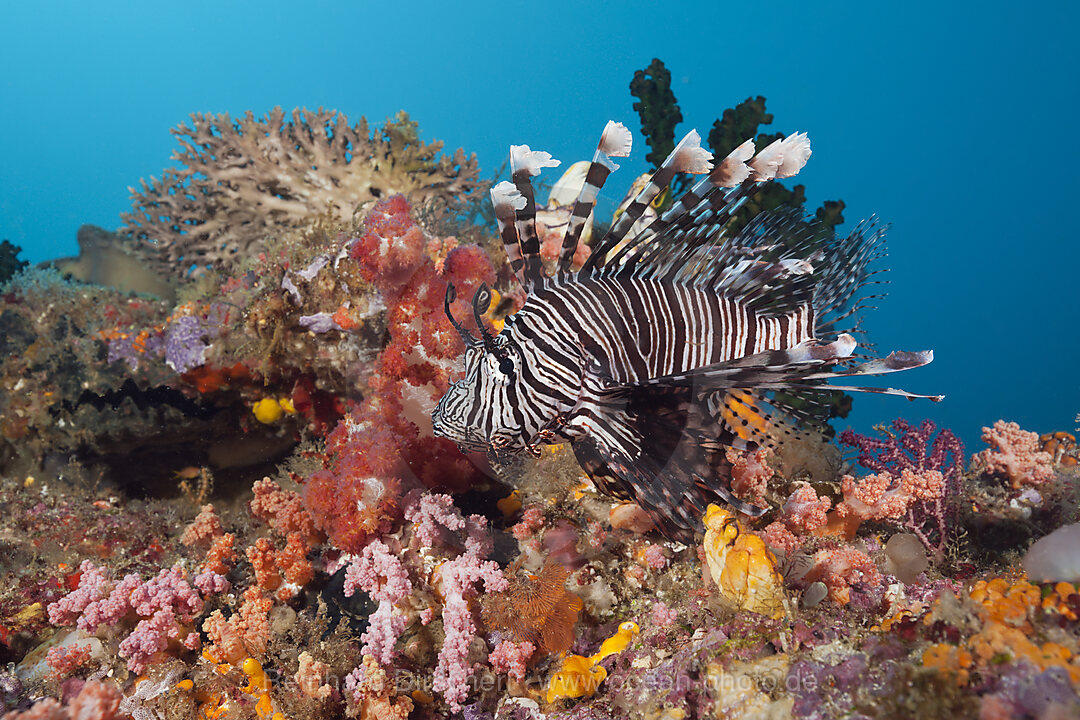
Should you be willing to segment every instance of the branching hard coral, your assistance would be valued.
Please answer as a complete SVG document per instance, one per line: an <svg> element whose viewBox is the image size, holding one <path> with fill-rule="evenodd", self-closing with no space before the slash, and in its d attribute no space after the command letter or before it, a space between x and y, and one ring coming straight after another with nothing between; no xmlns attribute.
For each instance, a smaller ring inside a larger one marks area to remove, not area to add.
<svg viewBox="0 0 1080 720"><path fill-rule="evenodd" d="M279 107L257 120L251 112L235 120L228 115L192 114L190 126L183 124L172 131L182 148L172 156L182 167L165 171L161 179L142 180L140 189L132 188L133 212L122 215L126 230L137 239L143 252L167 273L187 277L209 268L227 268L239 256L256 256L270 236L307 225L327 213L339 223L351 224L367 203L401 192L419 204L434 198L458 198L477 188L477 163L459 150L452 157L438 156L443 144L421 142L416 125L404 112L372 134L365 119L351 125L343 114L336 111L296 109L289 116Z"/></svg>

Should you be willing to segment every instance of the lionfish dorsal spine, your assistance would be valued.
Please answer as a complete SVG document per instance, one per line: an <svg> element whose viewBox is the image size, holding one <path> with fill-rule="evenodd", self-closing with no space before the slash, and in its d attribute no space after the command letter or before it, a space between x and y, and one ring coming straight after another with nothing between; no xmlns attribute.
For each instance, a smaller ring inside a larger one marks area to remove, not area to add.
<svg viewBox="0 0 1080 720"><path fill-rule="evenodd" d="M613 256L604 260L605 274L629 270L636 275L647 273L654 278L664 271L686 275L684 264L699 247L713 241L733 215L762 187L771 179L793 177L804 167L811 153L809 140L804 133L795 133L785 138L775 141L755 155L752 139L742 143L677 201L673 207L657 218ZM614 244L604 248L609 252ZM714 258L710 265L717 266Z"/></svg>
<svg viewBox="0 0 1080 720"><path fill-rule="evenodd" d="M536 209L535 194L532 184L531 178L538 175L544 167L556 167L561 163L546 152L532 150L526 145L511 146L510 155L511 182L525 202L516 201L514 205L515 215L515 224L522 262L520 271L514 270L527 293L544 282L542 262L540 255L540 243L535 224Z"/></svg>
<svg viewBox="0 0 1080 720"><path fill-rule="evenodd" d="M696 130L691 130L681 140L653 174L645 186L616 221L602 241L602 246L613 247L622 240L649 206L670 184L677 173L705 174L710 172L712 155L700 145L701 139Z"/></svg>
<svg viewBox="0 0 1080 720"><path fill-rule="evenodd" d="M592 211L599 193L611 172L617 170L619 166L612 161L610 157L628 157L632 147L632 135L624 124L609 120L602 134L596 150L588 168L584 182L575 201L567 229L564 236L556 271L561 274L569 271L585 224Z"/></svg>
<svg viewBox="0 0 1080 720"><path fill-rule="evenodd" d="M509 264L516 277L522 281L524 264L516 223L518 210L524 209L526 202L525 198L511 182L503 181L491 187L490 194L499 232Z"/></svg>

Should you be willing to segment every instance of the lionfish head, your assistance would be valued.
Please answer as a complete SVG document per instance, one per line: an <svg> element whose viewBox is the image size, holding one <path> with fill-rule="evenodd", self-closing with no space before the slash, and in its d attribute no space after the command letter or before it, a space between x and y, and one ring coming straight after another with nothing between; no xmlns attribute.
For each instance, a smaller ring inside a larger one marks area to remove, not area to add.
<svg viewBox="0 0 1080 720"><path fill-rule="evenodd" d="M511 451L524 448L522 429L515 421L508 389L517 382L520 357L505 335L492 336L483 323L481 308L487 308L491 295L486 285L480 286L473 300L473 313L482 338L477 338L455 319L449 307L456 295L452 283L448 287L444 308L448 317L461 336L466 345L464 378L454 383L440 400L432 415L434 435L456 442L463 451Z"/></svg>

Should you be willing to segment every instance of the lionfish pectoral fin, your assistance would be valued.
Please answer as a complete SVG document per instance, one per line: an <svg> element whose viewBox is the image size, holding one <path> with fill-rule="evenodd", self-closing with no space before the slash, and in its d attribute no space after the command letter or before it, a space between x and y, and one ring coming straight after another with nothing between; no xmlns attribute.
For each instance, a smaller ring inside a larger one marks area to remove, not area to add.
<svg viewBox="0 0 1080 720"><path fill-rule="evenodd" d="M744 501L734 496L729 489L720 485L709 485L710 489L723 499L723 501L739 512L754 518L759 517L768 512L769 508L765 507L760 507ZM695 475L695 480L703 485L707 485L706 481L699 476Z"/></svg>
<svg viewBox="0 0 1080 720"><path fill-rule="evenodd" d="M600 490L606 494L616 498L633 501L647 513L659 533L672 540L690 543L694 542L696 533L701 532L701 524L706 504L696 502L696 494L692 492L693 479L678 477L666 472L663 467L657 467L644 456L632 459L619 450L588 438L575 442L572 446L579 463Z"/></svg>
<svg viewBox="0 0 1080 720"><path fill-rule="evenodd" d="M736 444L735 436L718 426L693 389L673 385L641 388L624 387L607 397L618 401L593 404L594 408L609 408L595 417L594 431L581 434L574 444L575 455L601 491L616 497L633 500L648 513L659 531L670 539L691 543L702 528L702 519L709 503L725 502L742 512L755 516L765 512L733 497L729 489L731 464L726 457L727 448Z"/></svg>
<svg viewBox="0 0 1080 720"><path fill-rule="evenodd" d="M812 339L785 350L771 350L693 369L680 373L648 379L635 384L642 387L659 385L691 387L716 390L727 389L782 390L806 391L837 390L897 395L939 401L943 396L917 394L898 389L828 384L826 380L864 375L877 376L919 367L933 361L933 351L895 351L885 358L874 359L855 365L850 365L856 344L850 335L842 334L829 344ZM838 370L834 366L849 363Z"/></svg>
<svg viewBox="0 0 1080 720"><path fill-rule="evenodd" d="M761 448L775 448L789 441L824 432L828 414L828 404L815 396L829 393L804 393L797 397L792 394L787 398L774 394L771 398L766 392L746 389L733 389L703 392L701 399L708 412L723 429L723 436L731 436L724 443L738 451L751 451Z"/></svg>
<svg viewBox="0 0 1080 720"><path fill-rule="evenodd" d="M835 342L824 344L816 340L810 340L785 350L771 350L744 356L718 363L705 365L682 372L643 380L634 384L641 386L684 386L715 389L726 388L754 388L759 382L780 381L789 378L802 380L808 375L830 364L834 364L851 356L857 343L848 335L841 335Z"/></svg>

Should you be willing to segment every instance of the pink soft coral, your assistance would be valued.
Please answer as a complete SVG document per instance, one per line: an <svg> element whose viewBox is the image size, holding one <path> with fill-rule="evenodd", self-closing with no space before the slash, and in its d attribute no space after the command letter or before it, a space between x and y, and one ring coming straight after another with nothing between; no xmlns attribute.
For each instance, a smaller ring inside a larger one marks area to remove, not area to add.
<svg viewBox="0 0 1080 720"><path fill-rule="evenodd" d="M767 545L786 554L790 554L802 544L802 538L826 526L828 519L827 513L832 503L828 497L818 495L811 485L804 484L792 492L782 507L780 517L765 528L761 534Z"/></svg>
<svg viewBox="0 0 1080 720"><path fill-rule="evenodd" d="M135 628L121 642L118 654L126 659L131 672L141 673L149 663L159 659L175 640L177 645L193 650L198 644L198 635L192 632L193 619L203 611L203 598L188 581L186 572L179 566L161 570L157 576L144 582L136 574L130 574L117 583L113 583L105 571L84 560L79 588L48 607L50 622L60 625L76 624L82 630L93 634L100 625L117 625L130 616L139 618ZM211 591L216 584L207 586Z"/></svg>
<svg viewBox="0 0 1080 720"><path fill-rule="evenodd" d="M346 597L353 595L357 588L367 592L373 601L378 602L378 608L369 616L369 627L362 637L364 655L371 655L384 665L392 663L394 647L406 624L404 616L394 613L394 606L411 595L412 585L407 570L396 555L391 553L389 547L380 540L374 540L364 548L360 557L353 560L346 570L344 590Z"/></svg>
<svg viewBox="0 0 1080 720"><path fill-rule="evenodd" d="M536 646L531 642L527 641L516 643L510 640L503 640L497 644L489 654L488 659L495 671L501 673L505 673L510 677L520 681L524 680L528 661L536 650Z"/></svg>
<svg viewBox="0 0 1080 720"><path fill-rule="evenodd" d="M727 450L727 459L732 465L732 471L731 488L736 497L758 504L764 505L768 481L772 478L774 471L767 463L772 451L767 448L762 448L752 452L741 453L733 449Z"/></svg>
<svg viewBox="0 0 1080 720"><path fill-rule="evenodd" d="M1039 484L1053 477L1053 459L1051 454L1042 450L1037 433L1022 430L1017 423L998 420L991 428L983 427L982 438L991 448L973 455L973 465L977 468L1006 477L1014 490L1026 485Z"/></svg>
<svg viewBox="0 0 1080 720"><path fill-rule="evenodd" d="M445 599L443 611L444 641L440 652L432 686L435 691L441 692L453 711L457 712L467 696L469 688L468 679L471 673L468 661L468 650L476 629L468 598L476 595L475 584L482 579L487 593L505 591L509 584L495 561L483 561L474 554L465 554L441 564L439 571L442 593Z"/></svg>
<svg viewBox="0 0 1080 720"><path fill-rule="evenodd" d="M845 499L836 507L841 516L854 516L862 520L902 519L913 502L933 500L941 496L945 486L943 474L935 470L928 470L920 473L904 468L899 479L887 473L873 474L857 480L850 475L843 476L841 487Z"/></svg>
<svg viewBox="0 0 1080 720"><path fill-rule="evenodd" d="M809 581L819 580L824 583L832 600L840 604L847 604L850 600L850 591L852 586L858 584L869 590L880 588L882 581L882 577L876 566L866 553L849 546L822 550L814 555L815 564L805 579Z"/></svg>

